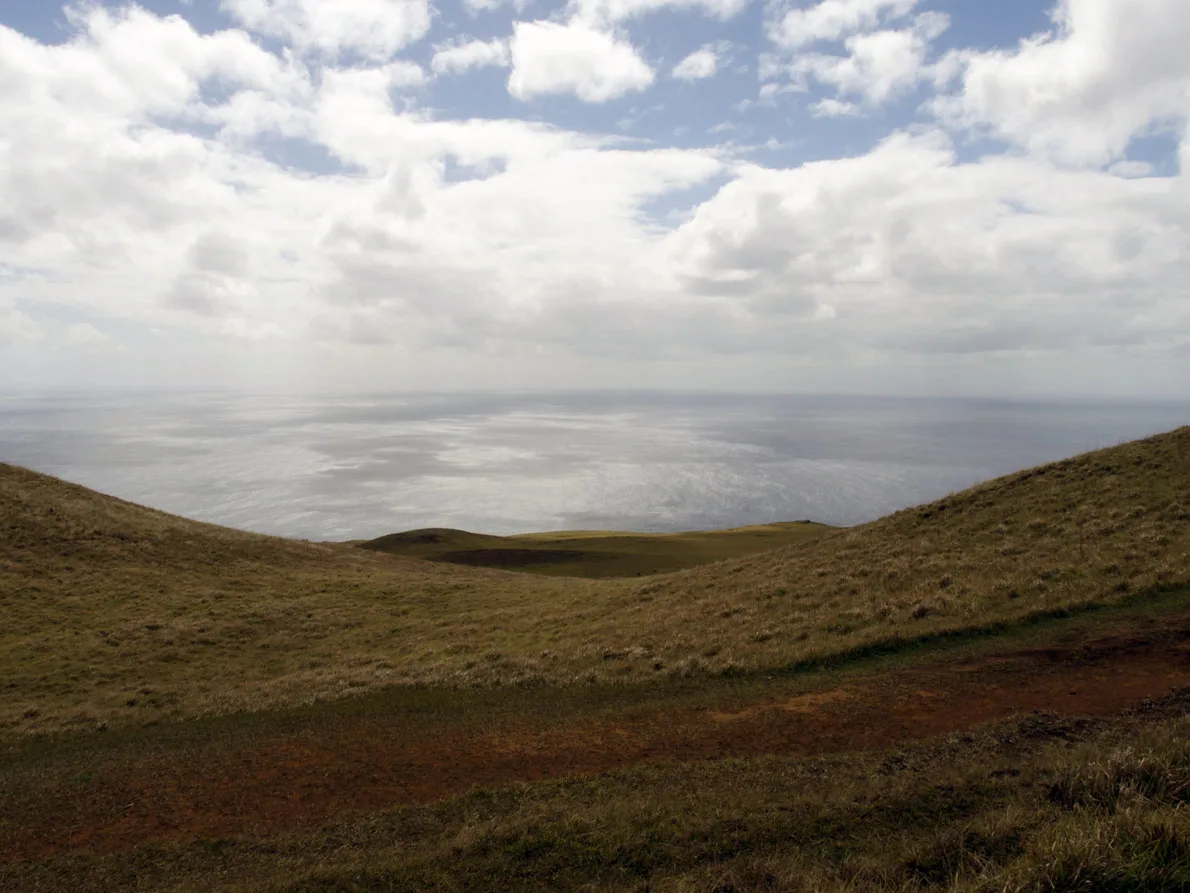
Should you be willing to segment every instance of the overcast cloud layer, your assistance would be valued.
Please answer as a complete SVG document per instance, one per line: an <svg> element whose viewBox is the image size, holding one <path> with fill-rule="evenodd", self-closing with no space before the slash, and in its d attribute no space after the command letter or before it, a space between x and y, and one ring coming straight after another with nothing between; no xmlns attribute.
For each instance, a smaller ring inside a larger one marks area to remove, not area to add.
<svg viewBox="0 0 1190 893"><path fill-rule="evenodd" d="M822 391L1178 395L1190 378L1190 20L1183 0L1093 0L984 4L919 0L571 0L567 4L494 0L236 0L64 6L0 0L0 379L19 389L87 385L399 388L631 386Z"/></svg>

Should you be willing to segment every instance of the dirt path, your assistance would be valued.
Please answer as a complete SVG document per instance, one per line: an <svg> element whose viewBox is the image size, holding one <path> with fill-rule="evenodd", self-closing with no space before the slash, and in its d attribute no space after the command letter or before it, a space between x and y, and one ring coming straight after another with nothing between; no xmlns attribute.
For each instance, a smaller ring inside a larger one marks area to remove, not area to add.
<svg viewBox="0 0 1190 893"><path fill-rule="evenodd" d="M446 728L402 724L397 718L343 717L313 721L308 729L274 736L240 749L209 748L168 759L159 755L104 770L82 797L76 785L48 785L24 824L0 823L0 861L36 859L71 851L119 852L149 841L206 839L239 835L257 838L402 804L427 803L478 788L605 771L645 762L694 760L774 754L814 755L845 750L872 749L959 731L1037 709L1081 716L1107 716L1190 683L1190 616L1154 632L1122 635L1062 646L884 673L838 687L726 709L627 710L611 719L582 717L554 726L524 714L481 725L456 722Z"/></svg>

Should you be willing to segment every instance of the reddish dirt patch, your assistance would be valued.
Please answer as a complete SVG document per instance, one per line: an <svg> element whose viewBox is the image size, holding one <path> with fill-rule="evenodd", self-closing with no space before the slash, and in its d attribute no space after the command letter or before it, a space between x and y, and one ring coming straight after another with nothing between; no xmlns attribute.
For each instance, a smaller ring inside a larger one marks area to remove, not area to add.
<svg viewBox="0 0 1190 893"><path fill-rule="evenodd" d="M875 749L963 730L1035 710L1085 716L1109 715L1190 684L1190 617L1153 634L1124 636L881 674L834 688L711 709L629 709L612 719L579 716L552 726L530 715L507 716L482 725L455 719L445 726L412 725L396 717L342 717L311 720L307 728L276 735L235 750L211 746L101 768L85 799L60 783L37 794L37 807L20 830L0 822L0 860L38 859L69 851L116 852L150 841L203 839L239 835L257 838L397 805L430 802L478 788L600 772L640 763L781 754L813 755L848 750Z"/></svg>

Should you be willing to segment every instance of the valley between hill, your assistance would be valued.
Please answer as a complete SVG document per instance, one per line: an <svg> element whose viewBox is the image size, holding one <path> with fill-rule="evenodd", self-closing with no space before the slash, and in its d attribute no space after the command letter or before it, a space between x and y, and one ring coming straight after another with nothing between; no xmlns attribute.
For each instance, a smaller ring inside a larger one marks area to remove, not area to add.
<svg viewBox="0 0 1190 893"><path fill-rule="evenodd" d="M387 535L359 544L363 549L452 564L570 577L599 578L647 576L695 567L712 562L745 556L810 541L833 529L828 526L806 521L773 523L721 530L678 533L638 533L611 531L564 531L503 536L485 535L450 529L422 529Z"/></svg>
<svg viewBox="0 0 1190 893"><path fill-rule="evenodd" d="M704 561L727 542L739 555L653 576L593 579L549 574L659 559L648 537L546 535L493 545L460 532L418 531L386 541L400 556L352 545L303 543L248 534L167 515L9 465L0 470L0 887L18 889L393 889L517 887L613 889L1178 889L1190 884L1190 748L1185 743L1190 661L1190 427L1018 473L854 529L772 526L764 535L798 535L800 541L750 555L759 530L687 536L687 561ZM524 570L541 550L581 551L583 559L546 559L549 575L465 566L441 553L514 548ZM657 539L677 555L682 537Z"/></svg>

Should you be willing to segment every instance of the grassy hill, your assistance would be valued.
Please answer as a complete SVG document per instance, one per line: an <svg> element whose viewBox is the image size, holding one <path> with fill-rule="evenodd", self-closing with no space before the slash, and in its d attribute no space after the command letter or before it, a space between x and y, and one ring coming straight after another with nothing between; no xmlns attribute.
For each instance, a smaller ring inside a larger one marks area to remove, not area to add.
<svg viewBox="0 0 1190 893"><path fill-rule="evenodd" d="M346 546L309 544L247 534L166 515L9 465L0 467L0 674L7 687L0 708L0 734L147 721L340 698L395 684L451 688L519 684L646 683L659 678L768 670L1135 596L1190 582L1190 427L1006 477L860 527L831 531L804 543L650 578L594 580L530 575L422 561Z"/></svg>
<svg viewBox="0 0 1190 893"><path fill-rule="evenodd" d="M608 534L552 534L505 539L432 529L381 539L392 551L257 536L167 515L19 468L0 464L0 888L7 890L402 890L445 889L1037 891L1190 889L1190 427L1008 476L856 528L825 531L776 526L769 542L797 533L804 541L665 574L620 579L528 574L409 556L492 549L583 552L569 569L655 557L637 536L628 550ZM761 530L658 539L702 554L757 544ZM620 558L593 558L593 544Z"/></svg>
<svg viewBox="0 0 1190 893"><path fill-rule="evenodd" d="M592 578L631 577L675 571L729 558L740 557L812 540L832 529L828 526L805 521L763 524L723 530L676 533L639 533L604 531L566 531L505 536L492 536L451 529L421 529L387 535L361 544L364 549L466 566L490 567L549 575Z"/></svg>

